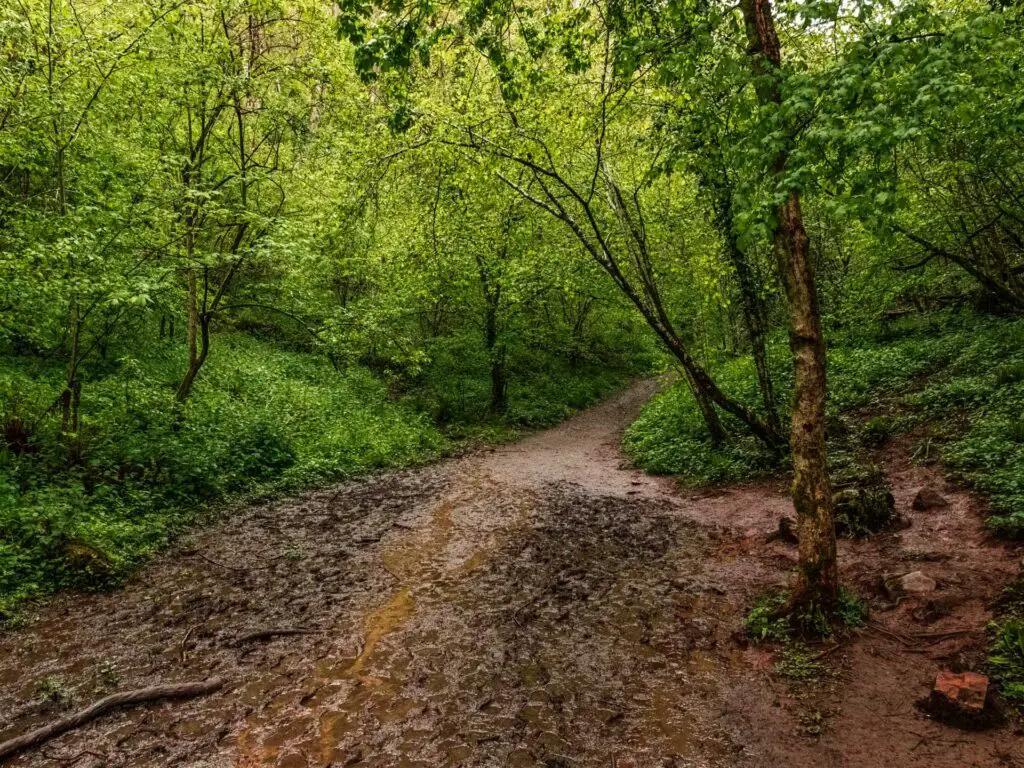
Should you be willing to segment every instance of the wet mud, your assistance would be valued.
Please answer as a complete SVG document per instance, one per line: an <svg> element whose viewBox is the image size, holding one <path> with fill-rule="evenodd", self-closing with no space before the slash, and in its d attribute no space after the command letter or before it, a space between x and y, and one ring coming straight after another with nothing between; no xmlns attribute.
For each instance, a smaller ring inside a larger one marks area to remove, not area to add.
<svg viewBox="0 0 1024 768"><path fill-rule="evenodd" d="M250 508L195 533L118 593L59 596L26 628L0 635L0 740L56 718L60 704L39 697L43 681L72 695L75 709L107 693L156 683L224 676L230 684L214 696L117 712L8 762L12 766L420 767L463 766L585 767L812 766L980 766L1024 765L1016 722L982 733L964 733L932 722L913 707L941 666L979 664L992 599L1018 571L1018 552L984 537L977 501L949 488L950 508L911 513L912 494L924 483L942 483L936 469L912 466L898 443L883 455L901 510L913 518L909 529L841 545L845 581L873 601L873 621L889 634L865 628L823 657L824 673L811 684L793 684L775 673L778 651L747 644L741 634L743 613L758 593L785 583L796 549L769 536L789 507L781 481L695 493L629 468L618 450L619 436L657 384L642 381L620 395L556 428L493 450ZM890 606L877 589L879 575L923 569L940 582L941 611L910 599ZM912 649L892 637L953 628L970 631Z"/></svg>

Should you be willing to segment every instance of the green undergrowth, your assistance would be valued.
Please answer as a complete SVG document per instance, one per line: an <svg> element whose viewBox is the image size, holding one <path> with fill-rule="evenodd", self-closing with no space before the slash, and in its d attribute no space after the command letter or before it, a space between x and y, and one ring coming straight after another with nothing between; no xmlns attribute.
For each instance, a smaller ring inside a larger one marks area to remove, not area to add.
<svg viewBox="0 0 1024 768"><path fill-rule="evenodd" d="M786 595L780 592L769 593L761 596L749 611L745 619L746 635L756 642L769 642L785 644L800 640L804 637L826 637L850 628L864 626L868 613L867 602L857 594L843 588L840 592L838 605L833 615L827 616L820 611L815 610L803 615L784 614L779 610L785 605Z"/></svg>
<svg viewBox="0 0 1024 768"><path fill-rule="evenodd" d="M1024 538L1024 319L989 317L964 312L924 315L880 329L868 336L837 335L828 352L829 370L828 432L834 472L839 471L900 431L919 425L927 432L914 455L919 460L942 459L953 477L988 496L991 507L990 527L1005 537ZM736 437L717 449L710 446L702 420L684 383L679 381L653 399L627 431L623 446L634 462L651 472L676 475L689 484L700 485L740 481L786 468L752 438ZM715 374L725 391L749 404L759 402L753 367L748 359L732 359L715 366ZM777 344L770 352L781 402L787 402L792 382L784 349Z"/></svg>
<svg viewBox="0 0 1024 768"><path fill-rule="evenodd" d="M441 424L410 395L396 397L379 377L356 365L339 372L321 356L287 349L238 333L220 335L190 400L182 408L174 404L174 386L183 367L180 346L154 350L148 358L111 360L106 371L94 371L82 396L81 430L74 436L61 435L59 417L50 407L61 386L62 369L10 357L0 362L0 403L5 429L25 433L13 450L0 444L0 621L16 621L23 601L63 588L94 589L117 584L188 525L229 501L271 496L380 469L428 461L452 452L466 442L510 440L520 429L554 422L610 393L625 382L627 374L589 368L551 368L510 382L508 414Z"/></svg>
<svg viewBox="0 0 1024 768"><path fill-rule="evenodd" d="M113 371L83 392L80 433L62 437L56 416L45 411L58 385L59 370L33 369L10 359L0 371L0 390L8 421L23 421L29 435L22 451L0 450L0 614L9 614L22 600L63 587L92 588L116 583L208 507L236 497L270 495L384 467L404 465L437 457L449 449L450 443L424 416L390 401L384 387L362 368L338 373L325 361L307 354L284 351L239 334L219 340L192 398L182 407L175 407L173 384L181 365L174 354L118 362Z"/></svg>
<svg viewBox="0 0 1024 768"><path fill-rule="evenodd" d="M997 618L988 626L989 644L989 672L998 685L1004 698L1019 710L1024 711L1024 578L1019 578L1005 589L996 609Z"/></svg>
<svg viewBox="0 0 1024 768"><path fill-rule="evenodd" d="M809 615L798 616L781 614L780 609L785 605L786 595L778 592L761 595L745 618L746 634L755 642L779 645L779 658L774 667L777 674L795 683L811 682L818 679L825 670L825 666L820 660L820 652L809 648L805 641L843 635L851 629L864 626L868 615L868 603L855 593L841 589L839 603L833 615L825 616L821 611L814 611Z"/></svg>

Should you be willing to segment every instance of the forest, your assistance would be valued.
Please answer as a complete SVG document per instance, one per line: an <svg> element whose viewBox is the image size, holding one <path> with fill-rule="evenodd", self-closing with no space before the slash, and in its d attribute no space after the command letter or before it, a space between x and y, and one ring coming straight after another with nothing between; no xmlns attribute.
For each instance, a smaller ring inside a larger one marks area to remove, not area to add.
<svg viewBox="0 0 1024 768"><path fill-rule="evenodd" d="M758 527L757 562L774 562L734 592L742 648L773 647L786 686L812 685L858 636L885 636L908 647L970 636L922 673L986 674L1003 736L1024 702L1024 583L1018 578L1024 529L1024 5L1014 0L664 0L1 0L0 20L0 640L11 653L60 600L132 600L130 589L228 527L247 568L259 510L285 504L265 569L304 562L316 544L304 503L324 489L369 514L458 495L445 472L505 486L490 501L519 537L514 507L552 505L547 538L522 549L550 557L528 575L492 552L493 567L524 584L551 568L532 605L546 605L592 563L653 573L688 539L714 541ZM178 759L189 765L677 765L605 746L531 746L533 762L472 762L502 739L475 741L461 758L414 750L406 763L380 744L291 763L282 744L254 754L247 730L230 749ZM426 598L351 617L360 649L343 678L355 680ZM218 642L213 620L184 622L173 640L181 666ZM59 710L84 692L53 676L20 686ZM947 606L934 627L878 623L879 604L911 623L954 592L974 613ZM421 564L395 566L384 551L371 565L404 584L447 582ZM255 594L225 548L197 562ZM594 449L617 456L605 466L570 425L614 420ZM364 552L413 524L392 521L370 534L346 532ZM893 577L923 576L939 597L891 593ZM698 536L661 508L671 496L694 506ZM516 459L561 429L570 430L552 459ZM507 605L513 636L544 611ZM293 616L282 633L315 643L318 628ZM722 554L689 561L690 574L714 574ZM442 522L472 539L495 522ZM1013 765L1002 761L960 753L948 765ZM672 548L645 525L671 518ZM354 587L378 598L396 587L383 582ZM549 485L514 486L509 467ZM129 765L176 764L138 751ZM424 558L442 558L430 537L416 545ZM820 714L799 742L824 738ZM21 694L13 688L0 698L14 713ZM595 482L589 502L564 499ZM340 536L325 516L320 539ZM96 760L95 740L74 759ZM755 545L733 543L731 559ZM719 497L751 494L729 507Z"/></svg>

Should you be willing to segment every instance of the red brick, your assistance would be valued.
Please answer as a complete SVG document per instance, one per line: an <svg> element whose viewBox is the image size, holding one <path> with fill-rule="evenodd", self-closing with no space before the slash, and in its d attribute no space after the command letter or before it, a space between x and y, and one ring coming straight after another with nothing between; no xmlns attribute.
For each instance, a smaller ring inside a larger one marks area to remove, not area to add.
<svg viewBox="0 0 1024 768"><path fill-rule="evenodd" d="M936 678L932 696L941 700L945 703L967 711L979 712L984 709L989 681L987 676L973 672L955 673L948 671L941 671Z"/></svg>

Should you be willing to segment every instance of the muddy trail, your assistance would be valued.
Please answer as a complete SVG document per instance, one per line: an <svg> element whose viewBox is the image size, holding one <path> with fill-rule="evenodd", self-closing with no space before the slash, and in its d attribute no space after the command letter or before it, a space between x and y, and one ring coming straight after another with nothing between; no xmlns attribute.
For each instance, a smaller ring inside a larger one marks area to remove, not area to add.
<svg viewBox="0 0 1024 768"><path fill-rule="evenodd" d="M222 675L229 683L215 695L114 712L8 762L12 766L401 766L537 766L556 767L739 766L1024 766L1024 753L1015 721L985 732L965 732L935 723L913 708L941 667L976 667L984 659L984 629L994 597L1019 571L1019 552L984 537L978 505L968 494L946 487L951 506L931 512L910 511L912 495L924 484L943 485L937 469L910 464L906 444L894 443L881 457L910 528L840 545L845 581L872 601L872 625L821 651L822 672L811 682L794 682L775 673L779 650L748 644L742 636L743 613L757 594L785 582L796 548L769 536L790 508L781 480L697 493L628 468L618 449L619 437L656 384L642 381L616 398L553 429L487 452L253 507L193 534L118 593L59 596L26 628L0 635L0 741L55 718L68 695L75 709L115 690ZM880 576L924 569L940 586L927 600L887 601L877 588ZM40 700L40 685L60 694Z"/></svg>

